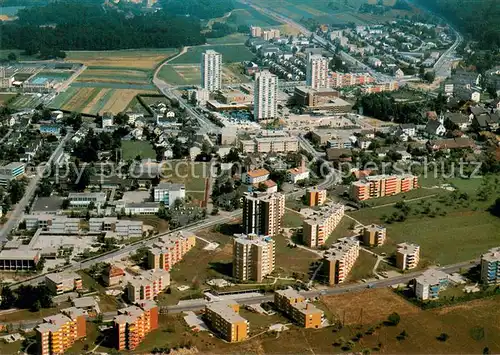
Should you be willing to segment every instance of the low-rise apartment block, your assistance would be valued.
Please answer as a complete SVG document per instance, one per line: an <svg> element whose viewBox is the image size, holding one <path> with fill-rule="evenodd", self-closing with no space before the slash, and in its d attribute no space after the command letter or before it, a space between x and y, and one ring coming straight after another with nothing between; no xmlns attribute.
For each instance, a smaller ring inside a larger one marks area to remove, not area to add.
<svg viewBox="0 0 500 355"><path fill-rule="evenodd" d="M184 200L186 191L184 184L160 183L154 189L154 202L163 202L166 207L172 206L175 200L179 199Z"/></svg>
<svg viewBox="0 0 500 355"><path fill-rule="evenodd" d="M315 186L313 187L307 188L306 193L306 202L308 206L318 206L322 205L326 202L327 194L327 190L321 187Z"/></svg>
<svg viewBox="0 0 500 355"><path fill-rule="evenodd" d="M344 214L344 205L340 204L334 204L332 203L321 208L321 211L315 211L303 221L303 240L306 245L310 247L318 247L324 245L330 235L340 222Z"/></svg>
<svg viewBox="0 0 500 355"><path fill-rule="evenodd" d="M449 275L443 271L432 269L426 270L423 274L417 277L414 282L415 286L415 295L417 299L422 300L433 300L439 298L439 292L443 290L448 286L449 282Z"/></svg>
<svg viewBox="0 0 500 355"><path fill-rule="evenodd" d="M102 192L93 192L89 193L69 193L68 198L71 207L80 208L86 207L92 203L99 208L105 204L106 200L106 193Z"/></svg>
<svg viewBox="0 0 500 355"><path fill-rule="evenodd" d="M0 251L0 271L12 271L31 270L35 270L38 263L40 259L40 253L38 250L24 249L18 248L20 249L12 249L4 250Z"/></svg>
<svg viewBox="0 0 500 355"><path fill-rule="evenodd" d="M67 216L57 216L49 214L39 214L37 215L26 215L24 218L27 230L35 230L40 228L45 231L48 231L55 234L78 234L80 230L80 218L71 218Z"/></svg>
<svg viewBox="0 0 500 355"><path fill-rule="evenodd" d="M364 201L372 198L376 198L385 196L389 196L409 191L418 188L418 177L410 174L405 174L401 175L383 175L365 176L362 180L351 183L351 197L358 201Z"/></svg>
<svg viewBox="0 0 500 355"><path fill-rule="evenodd" d="M245 234L253 234L271 236L277 235L281 230L285 209L285 195L278 193L263 193L255 192L253 193L246 193L243 197L243 230Z"/></svg>
<svg viewBox="0 0 500 355"><path fill-rule="evenodd" d="M420 246L415 244L407 243L401 243L397 245L396 258L396 265L399 269L404 270L408 270L416 268L418 266L420 254Z"/></svg>
<svg viewBox="0 0 500 355"><path fill-rule="evenodd" d="M486 284L496 284L500 283L500 247L496 247L491 249L486 253L481 256L481 281Z"/></svg>
<svg viewBox="0 0 500 355"><path fill-rule="evenodd" d="M170 285L170 273L162 269L154 269L150 270L144 271L138 276L133 277L129 282L126 287L128 299L132 304L146 300L152 300L161 292Z"/></svg>
<svg viewBox="0 0 500 355"><path fill-rule="evenodd" d="M360 249L358 240L354 238L341 238L335 243L325 252L323 264L324 272L327 281L329 285L339 284L344 282L355 263L359 255L359 251Z"/></svg>
<svg viewBox="0 0 500 355"><path fill-rule="evenodd" d="M292 289L287 289L283 290L277 290L274 294L274 304L279 311L285 314L300 326L307 328L320 328L324 319L324 312L311 303L306 302L305 298L296 291Z"/></svg>
<svg viewBox="0 0 500 355"><path fill-rule="evenodd" d="M239 304L231 300L221 301L207 304L205 308L205 316L208 324L221 338L229 342L238 342L246 340L248 337L250 325L248 321L239 314Z"/></svg>
<svg viewBox="0 0 500 355"><path fill-rule="evenodd" d="M271 237L265 236L259 236L254 234L246 235L242 234L233 238L233 276L241 281L253 281L260 282L275 269L275 242Z"/></svg>
<svg viewBox="0 0 500 355"><path fill-rule="evenodd" d="M299 150L299 145L298 138L293 136L283 135L284 136L266 137L259 137L249 140L240 140L240 146L241 150L245 153L269 153L273 152L277 153L296 152Z"/></svg>
<svg viewBox="0 0 500 355"><path fill-rule="evenodd" d="M385 243L386 237L386 228L379 225L371 224L371 225L364 227L362 233L362 240L364 245L371 246L381 246Z"/></svg>
<svg viewBox="0 0 500 355"><path fill-rule="evenodd" d="M73 307L64 310L59 314L47 317L43 319L43 323L38 325L36 329L36 335L38 348L38 352L43 355L62 354L74 345L76 340L86 336L86 326L85 313L81 310Z"/></svg>
<svg viewBox="0 0 500 355"><path fill-rule="evenodd" d="M50 291L55 295L59 295L64 293L76 290L81 290L83 286L81 276L73 272L60 272L58 273L52 273L45 276L45 284Z"/></svg>
<svg viewBox="0 0 500 355"><path fill-rule="evenodd" d="M143 301L137 306L131 306L118 310L118 314L114 319L115 346L119 350L134 350L144 339L148 333L158 328L158 307L154 301Z"/></svg>
<svg viewBox="0 0 500 355"><path fill-rule="evenodd" d="M191 250L196 244L196 237L193 233L185 231L181 231L177 233L178 234L161 237L159 241L153 244L148 251L148 268L153 269L162 269L166 271L170 271L171 267L181 260L187 252Z"/></svg>

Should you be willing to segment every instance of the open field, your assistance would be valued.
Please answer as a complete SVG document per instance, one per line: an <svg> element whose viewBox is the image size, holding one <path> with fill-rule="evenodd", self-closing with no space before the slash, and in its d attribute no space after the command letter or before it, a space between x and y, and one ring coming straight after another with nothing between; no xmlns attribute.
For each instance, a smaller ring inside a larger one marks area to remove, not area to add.
<svg viewBox="0 0 500 355"><path fill-rule="evenodd" d="M66 91L61 93L51 102L50 107L60 109L90 114L97 114L105 112L111 112L115 114L126 110L126 109L137 94L144 93L156 93L156 91L131 89L117 89L97 87L78 87L70 86Z"/></svg>
<svg viewBox="0 0 500 355"><path fill-rule="evenodd" d="M234 33L227 36L222 37L218 38L207 38L207 43L212 45L223 44L244 44L248 38L248 35L243 33Z"/></svg>
<svg viewBox="0 0 500 355"><path fill-rule="evenodd" d="M271 17L261 13L250 7L246 5L241 4L237 4L237 9L233 10L230 16L226 20L227 23L233 24L237 26L243 25L250 26L250 25L264 27L268 27L277 26L281 24L281 23Z"/></svg>
<svg viewBox="0 0 500 355"><path fill-rule="evenodd" d="M113 68L153 70L158 64L177 53L177 49L143 49L141 50L128 50L106 51L68 51L66 61L82 63L89 67L104 67Z"/></svg>
<svg viewBox="0 0 500 355"><path fill-rule="evenodd" d="M206 163L198 162L174 161L169 161L164 172L165 181L176 183L181 183L185 184L186 192L193 191L204 191L205 187L205 179L209 177L209 173L210 165Z"/></svg>
<svg viewBox="0 0 500 355"><path fill-rule="evenodd" d="M283 222L283 227L286 228L295 228L302 227L303 220L304 220L303 216L299 213L298 212L287 209L285 212Z"/></svg>
<svg viewBox="0 0 500 355"><path fill-rule="evenodd" d="M202 53L207 50L214 50L222 54L222 59L224 63L239 62L252 59L254 55L245 45L241 44L236 44L232 45L206 45L190 47L186 53L172 60L169 64L196 64L200 63L201 59Z"/></svg>
<svg viewBox="0 0 500 355"><path fill-rule="evenodd" d="M123 69L115 69L97 68L95 69L86 69L82 74L77 77L77 82L87 82L91 83L100 82L122 83L135 84L141 84L148 83L149 79L148 72L139 70Z"/></svg>
<svg viewBox="0 0 500 355"><path fill-rule="evenodd" d="M358 281L362 279L367 279L374 276L373 273L373 268L377 260L377 259L374 255L367 252L363 250L360 250L360 254L348 276L348 280Z"/></svg>
<svg viewBox="0 0 500 355"><path fill-rule="evenodd" d="M201 85L201 70L199 64L191 64L173 65L167 64L162 67L159 73L159 78L173 85ZM249 79L243 74L239 63L230 63L228 64L224 64L222 70L222 80L223 84L239 83L244 82L249 82Z"/></svg>
<svg viewBox="0 0 500 355"><path fill-rule="evenodd" d="M366 201L366 205L371 207L376 206L382 206L388 204L395 203L399 201L423 198L431 198L431 196L446 193L443 189L424 189L420 188L418 189L411 190L407 192L395 195L371 199Z"/></svg>
<svg viewBox="0 0 500 355"><path fill-rule="evenodd" d="M142 141L122 140L121 145L122 155L122 159L126 161L129 160L133 160L139 155L143 159L156 159L156 153L153 149L152 145L146 141Z"/></svg>
<svg viewBox="0 0 500 355"><path fill-rule="evenodd" d="M431 263L449 264L477 258L488 249L498 245L498 231L500 227L500 219L490 214L487 210L494 200L495 196L494 189L490 194L489 198L485 201L477 200L476 194L483 181L479 179L464 180L458 179L454 179L447 181L459 189L457 196L443 190L436 196L423 200L407 202L410 212L405 221L386 224L387 230L387 244L377 249L377 251L390 253L394 251L396 244L405 241L417 243L421 246L421 252L422 266ZM379 223L384 224L383 220L388 216L399 213L398 209L393 206L384 206L377 208L368 208L347 214L363 224ZM422 180L423 185L435 186L439 181L430 179ZM467 200L456 197L462 193L467 193ZM490 186L495 187L495 182L491 181ZM433 212L425 213L426 209Z"/></svg>
<svg viewBox="0 0 500 355"><path fill-rule="evenodd" d="M278 342L275 334L263 334L245 342L229 344L209 335L205 332L194 334L189 331L181 315L160 316L160 328L149 334L135 351L147 352L156 347L172 347L189 343L201 353L290 354L304 354L308 353L325 354L346 352L336 342L343 338L347 342L361 331L362 338L352 343L351 353L360 353L364 350L369 350L373 353L455 354L460 353L481 353L485 347L489 347L491 353L498 353L500 349L500 335L498 321L500 310L496 305L499 297L470 302L462 305L429 311L422 311L385 289L352 294L329 297L327 302L333 312L337 313L342 321L345 311L345 325L340 331L334 331L330 328L316 329L305 329L290 325L290 329L280 334ZM286 323L285 319L277 316L269 317L249 313L244 310L240 313L250 321L250 330L255 323L257 330L264 329L270 323ZM400 314L401 320L397 326L380 325L393 310ZM440 341L435 338L443 332L449 335L449 339L445 342ZM409 334L405 340L398 340L397 336L404 330ZM366 333L369 328L374 329L372 334ZM362 321L363 327L357 327Z"/></svg>

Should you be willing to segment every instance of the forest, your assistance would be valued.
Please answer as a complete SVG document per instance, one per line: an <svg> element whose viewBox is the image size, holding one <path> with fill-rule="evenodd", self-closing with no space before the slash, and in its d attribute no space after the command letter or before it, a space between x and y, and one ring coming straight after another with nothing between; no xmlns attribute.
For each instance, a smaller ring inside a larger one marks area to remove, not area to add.
<svg viewBox="0 0 500 355"><path fill-rule="evenodd" d="M118 7L107 7L94 0L81 1L66 0L49 3L43 6L30 7L19 11L17 20L0 24L0 41L3 49L20 49L31 55L42 53L57 53L61 50L107 50L141 48L173 48L189 45L197 45L205 43L205 35L201 33L202 28L200 19L221 16L232 9L233 3L229 0L224 0L213 3L203 0L164 0L163 9L155 12L138 12L124 11Z"/></svg>
<svg viewBox="0 0 500 355"><path fill-rule="evenodd" d="M500 49L500 0L482 0L478 1L462 0L417 0L423 5L444 17L453 23L462 32L473 40L477 41L480 49Z"/></svg>

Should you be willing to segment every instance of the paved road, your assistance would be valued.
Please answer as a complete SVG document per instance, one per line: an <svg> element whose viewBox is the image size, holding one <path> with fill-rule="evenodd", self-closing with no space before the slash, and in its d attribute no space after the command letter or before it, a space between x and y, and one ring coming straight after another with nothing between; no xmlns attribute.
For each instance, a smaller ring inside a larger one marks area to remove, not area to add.
<svg viewBox="0 0 500 355"><path fill-rule="evenodd" d="M76 271L90 267L98 263L116 259L114 260L120 259L130 254L139 248L151 245L157 241L159 237L160 237L175 233L180 230L187 231L192 231L192 232L229 221L241 215L242 211L241 210L237 210L222 216L211 216L206 220L192 224L192 225L163 233L154 236L131 244L112 252L98 256L92 259L81 262L75 262L74 264L61 268L61 270L70 271ZM28 280L17 283L11 285L11 288L15 289L21 285L35 285L43 281L46 274L42 274Z"/></svg>
<svg viewBox="0 0 500 355"><path fill-rule="evenodd" d="M34 196L39 182L49 168L53 159L61 153L67 140L73 135L69 131L66 136L62 139L57 147L52 154L47 163L39 168L35 176L31 179L26 188L25 193L21 200L17 204L14 209L10 214L9 218L0 231L0 242L7 240L7 237L13 229L17 227L21 221L26 207Z"/></svg>
<svg viewBox="0 0 500 355"><path fill-rule="evenodd" d="M379 280L369 283L363 283L349 284L321 290L313 290L300 292L302 295L308 298L312 298L324 295L332 295L353 292L358 292L367 289L368 285L372 288L382 288L400 284L405 284L423 273L423 271L418 271L391 278ZM209 301L201 300L198 302L182 305L177 305L162 307L162 312L175 313L179 313L185 311L193 311L202 310ZM474 260L473 262L469 261L450 265L438 268L440 270L447 273L451 273L456 272L465 267L471 267L478 264L480 260ZM253 304L271 301L275 298L271 293L257 297L241 298L237 299L238 303L243 304Z"/></svg>

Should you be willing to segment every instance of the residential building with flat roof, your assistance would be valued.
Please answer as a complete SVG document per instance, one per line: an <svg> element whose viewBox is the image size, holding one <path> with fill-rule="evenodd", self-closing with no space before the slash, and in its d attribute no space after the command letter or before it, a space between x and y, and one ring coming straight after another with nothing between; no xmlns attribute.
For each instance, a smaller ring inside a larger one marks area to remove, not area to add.
<svg viewBox="0 0 500 355"><path fill-rule="evenodd" d="M355 238L341 238L326 251L324 255L323 267L326 280L329 285L339 284L344 282L355 263L359 255L359 241Z"/></svg>
<svg viewBox="0 0 500 355"><path fill-rule="evenodd" d="M500 283L500 247L490 249L487 253L481 255L481 281L486 284L496 284Z"/></svg>
<svg viewBox="0 0 500 355"><path fill-rule="evenodd" d="M208 324L220 337L228 342L238 342L246 340L249 335L249 330L250 326L248 321L239 314L239 304L231 300L221 301L209 303L205 306L205 314Z"/></svg>
<svg viewBox="0 0 500 355"><path fill-rule="evenodd" d="M321 187L315 186L306 189L306 202L308 206L319 206L323 205L326 201L327 195L327 190Z"/></svg>
<svg viewBox="0 0 500 355"><path fill-rule="evenodd" d="M146 300L152 300L161 292L170 285L170 273L162 269L153 269L151 270L144 271L138 276L134 276L127 284L126 288L128 299L132 304Z"/></svg>
<svg viewBox="0 0 500 355"><path fill-rule="evenodd" d="M393 195L406 192L418 188L418 177L410 174L405 174L401 175L381 175L365 176L362 180L351 183L351 187L350 191L351 197L357 201L364 201L369 199Z"/></svg>
<svg viewBox="0 0 500 355"><path fill-rule="evenodd" d="M308 53L307 59L306 72L306 85L314 89L328 88L328 77L329 67L328 69L329 59L324 57L320 54L316 54Z"/></svg>
<svg viewBox="0 0 500 355"><path fill-rule="evenodd" d="M234 237L233 242L233 276L241 281L253 281L260 282L275 269L275 242L271 237L267 236L249 235L241 234Z"/></svg>
<svg viewBox="0 0 500 355"><path fill-rule="evenodd" d="M386 239L386 228L379 225L371 224L363 228L362 235L363 244L370 246L380 246L384 244Z"/></svg>
<svg viewBox="0 0 500 355"><path fill-rule="evenodd" d="M254 117L256 121L276 118L278 114L277 106L278 94L278 77L267 70L264 70L255 74L254 89Z"/></svg>
<svg viewBox="0 0 500 355"><path fill-rule="evenodd" d="M241 150L245 153L269 153L273 152L278 153L295 152L299 150L299 145L298 138L293 136L285 135L284 136L268 137L258 137L248 140L240 140L239 142Z"/></svg>
<svg viewBox="0 0 500 355"><path fill-rule="evenodd" d="M214 50L207 50L202 54L201 71L202 87L210 92L220 90L222 87L222 55Z"/></svg>
<svg viewBox="0 0 500 355"><path fill-rule="evenodd" d="M186 190L184 184L160 183L154 189L154 202L163 202L165 207L171 207L177 199L181 200L185 199Z"/></svg>
<svg viewBox="0 0 500 355"><path fill-rule="evenodd" d="M306 302L305 298L295 290L290 288L288 289L275 291L274 296L274 303L277 309L286 315L299 325L305 328L320 328L324 319L324 312L311 303Z"/></svg>
<svg viewBox="0 0 500 355"><path fill-rule="evenodd" d="M85 313L81 310L73 307L64 310L58 314L44 318L42 323L37 326L35 330L39 354L45 355L62 354L74 345L76 340L86 336L86 326Z"/></svg>
<svg viewBox="0 0 500 355"><path fill-rule="evenodd" d="M119 350L128 350L133 351L144 339L150 332L158 328L158 307L154 301L141 301L138 306L131 306L124 308L118 310L118 315L114 319L115 346Z"/></svg>
<svg viewBox="0 0 500 355"><path fill-rule="evenodd" d="M74 272L60 272L58 273L53 273L45 275L45 284L50 291L55 295L59 295L68 292L76 290L81 290L83 286L81 276Z"/></svg>
<svg viewBox="0 0 500 355"><path fill-rule="evenodd" d="M0 270L4 271L8 271L35 270L40 258L40 252L37 250L23 249L16 249L4 250L0 251Z"/></svg>
<svg viewBox="0 0 500 355"><path fill-rule="evenodd" d="M172 266L181 261L185 254L193 248L196 244L196 235L191 232L185 231L181 231L171 235L163 236L148 249L148 267L151 269L162 269L168 272L172 267Z"/></svg>
<svg viewBox="0 0 500 355"><path fill-rule="evenodd" d="M401 243L397 245L396 258L396 265L399 269L404 270L408 270L416 268L418 266L420 254L420 245L408 243L404 242L406 243Z"/></svg>
<svg viewBox="0 0 500 355"><path fill-rule="evenodd" d="M306 245L310 247L319 247L325 244L330 235L341 221L344 214L344 205L340 204L332 203L323 207L318 211L313 212L313 214L303 221L303 240Z"/></svg>
<svg viewBox="0 0 500 355"><path fill-rule="evenodd" d="M102 192L91 192L89 193L69 193L68 198L71 207L87 207L90 203L94 203L95 207L99 207L105 204L106 200L106 193Z"/></svg>
<svg viewBox="0 0 500 355"><path fill-rule="evenodd" d="M422 300L433 300L439 298L439 292L445 289L448 285L450 281L448 274L442 271L434 269L430 269L425 271L422 275L418 276L414 281L415 287L415 295L417 299Z"/></svg>
<svg viewBox="0 0 500 355"><path fill-rule="evenodd" d="M263 193L256 192L252 193L246 193L243 197L243 230L245 234L252 234L274 236L278 234L282 228L282 224L285 211L285 196L280 193Z"/></svg>

